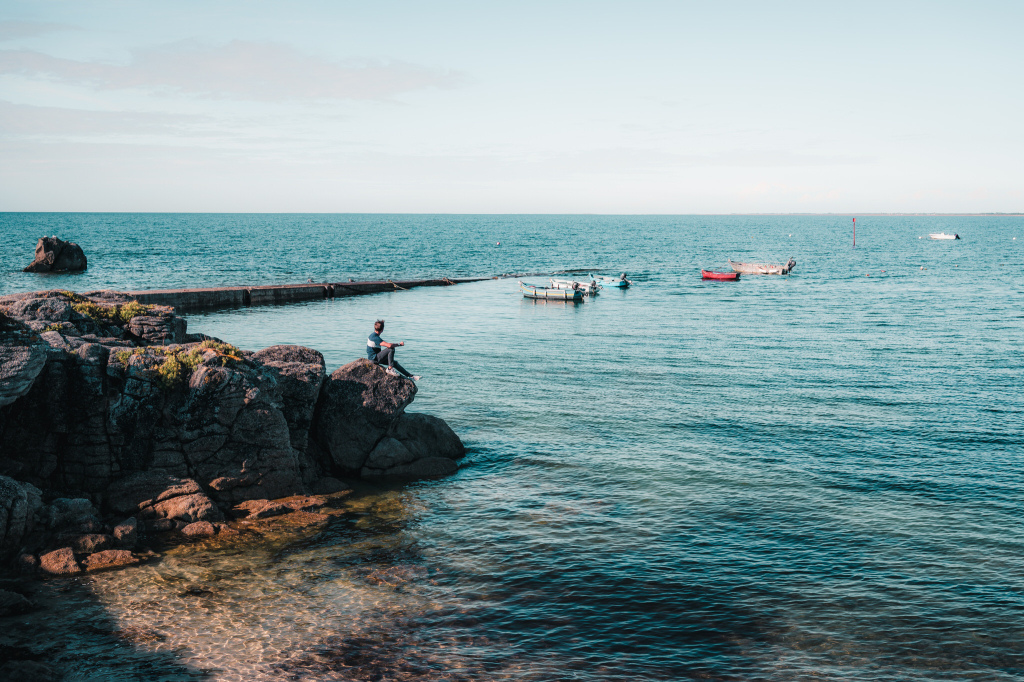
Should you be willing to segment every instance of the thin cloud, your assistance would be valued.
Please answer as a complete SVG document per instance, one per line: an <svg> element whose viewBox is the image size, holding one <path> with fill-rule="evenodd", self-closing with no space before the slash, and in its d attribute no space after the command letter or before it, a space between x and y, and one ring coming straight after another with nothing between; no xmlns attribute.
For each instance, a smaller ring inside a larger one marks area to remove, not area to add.
<svg viewBox="0 0 1024 682"><path fill-rule="evenodd" d="M392 60L360 59L333 61L307 54L283 44L234 41L218 47L187 41L134 52L130 64L122 65L64 59L29 50L0 50L0 74L14 74L106 90L143 90L173 92L203 97L272 102L291 100L386 100L403 93L432 88L455 88L465 81L464 74Z"/></svg>
<svg viewBox="0 0 1024 682"><path fill-rule="evenodd" d="M50 33L67 30L74 30L75 27L64 24L49 22L39 22L6 20L0 22L0 41L4 41L22 38L36 37Z"/></svg>
<svg viewBox="0 0 1024 682"><path fill-rule="evenodd" d="M0 136L46 136L75 137L101 135L164 134L198 134L198 129L211 126L213 120L204 116L139 112L98 111L53 107L44 107L19 104L0 100Z"/></svg>

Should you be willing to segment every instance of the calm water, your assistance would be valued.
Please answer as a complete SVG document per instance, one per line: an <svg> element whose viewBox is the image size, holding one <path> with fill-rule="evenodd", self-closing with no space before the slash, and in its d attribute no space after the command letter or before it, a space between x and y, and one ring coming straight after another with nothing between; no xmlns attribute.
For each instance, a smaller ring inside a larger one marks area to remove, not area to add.
<svg viewBox="0 0 1024 682"><path fill-rule="evenodd" d="M18 635L28 642L51 636L54 661L79 661L75 679L347 680L351 679L712 680L1016 680L1024 676L1024 390L1024 220L1017 218L862 218L856 251L850 249L848 219L827 217L63 216L6 215L0 217L2 290L130 288L370 277L459 276L590 268L632 274L637 286L577 305L525 301L511 279L290 306L230 310L189 317L189 327L252 348L298 342L324 351L331 369L361 355L369 323L383 316L404 365L424 377L413 409L445 417L471 449L464 469L449 479L393 488L360 487L325 530L231 546L181 546L140 570L42 584L40 601L63 599L70 628L51 634L53 611L39 612ZM92 263L88 275L45 276L16 273L43 232L82 243ZM793 277L749 277L737 283L702 283L698 266L722 266L729 257L799 261ZM938 230L960 233L961 242L917 239Z"/></svg>

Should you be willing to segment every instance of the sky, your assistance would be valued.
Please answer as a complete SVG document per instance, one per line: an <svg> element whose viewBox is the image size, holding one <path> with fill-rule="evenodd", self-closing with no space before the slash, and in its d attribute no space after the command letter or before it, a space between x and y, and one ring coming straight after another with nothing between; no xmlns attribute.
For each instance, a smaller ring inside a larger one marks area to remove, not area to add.
<svg viewBox="0 0 1024 682"><path fill-rule="evenodd" d="M0 0L0 211L121 211L662 214L792 212L1016 212L1024 210L1024 2L642 2L321 2Z"/></svg>

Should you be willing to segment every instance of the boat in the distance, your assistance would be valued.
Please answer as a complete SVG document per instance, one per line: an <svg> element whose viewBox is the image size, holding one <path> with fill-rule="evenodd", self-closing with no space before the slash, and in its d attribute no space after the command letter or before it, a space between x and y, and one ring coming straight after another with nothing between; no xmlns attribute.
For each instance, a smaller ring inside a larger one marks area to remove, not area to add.
<svg viewBox="0 0 1024 682"><path fill-rule="evenodd" d="M622 273L619 277L598 276L590 275L591 279L595 281L603 287L616 288L627 288L633 283L626 278L626 273Z"/></svg>
<svg viewBox="0 0 1024 682"><path fill-rule="evenodd" d="M708 280L731 281L736 281L740 279L740 272L733 272L729 273L721 272L709 271L701 269L702 279Z"/></svg>
<svg viewBox="0 0 1024 682"><path fill-rule="evenodd" d="M591 296L596 295L601 287L594 279L590 283L584 282L580 282L575 280L551 278L550 281L551 288L560 289L583 289L584 295Z"/></svg>
<svg viewBox="0 0 1024 682"><path fill-rule="evenodd" d="M729 264L736 273L749 274L776 275L786 275L790 273L797 263L791 257L785 265L762 263L745 263L733 262L730 258Z"/></svg>
<svg viewBox="0 0 1024 682"><path fill-rule="evenodd" d="M957 234L947 234L943 232L938 233L931 233L928 235L930 239L935 240L950 240L961 239Z"/></svg>
<svg viewBox="0 0 1024 682"><path fill-rule="evenodd" d="M520 280L519 284L524 297L534 299L572 301L582 301L584 297L584 293L582 288L572 289L558 289L547 287L542 287L525 283Z"/></svg>

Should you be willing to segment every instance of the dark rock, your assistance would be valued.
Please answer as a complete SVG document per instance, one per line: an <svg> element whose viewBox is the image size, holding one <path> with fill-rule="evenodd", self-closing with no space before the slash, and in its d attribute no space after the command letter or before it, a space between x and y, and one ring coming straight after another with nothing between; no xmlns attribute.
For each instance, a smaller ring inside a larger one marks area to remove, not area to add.
<svg viewBox="0 0 1024 682"><path fill-rule="evenodd" d="M27 272L46 272L79 271L87 269L87 259L80 246L72 242L67 242L55 237L41 237L37 243L33 262L22 271Z"/></svg>
<svg viewBox="0 0 1024 682"><path fill-rule="evenodd" d="M18 556L15 562L15 567L17 572L23 574L33 574L37 572L39 567L39 559L33 554L23 553Z"/></svg>
<svg viewBox="0 0 1024 682"><path fill-rule="evenodd" d="M322 477L315 481L311 487L311 492L316 495L329 495L342 492L350 492L352 488L340 480L330 477Z"/></svg>
<svg viewBox="0 0 1024 682"><path fill-rule="evenodd" d="M81 569L75 559L73 550L69 547L65 547L60 549L49 552L40 556L40 571L45 574L50 575L70 575L80 573Z"/></svg>
<svg viewBox="0 0 1024 682"><path fill-rule="evenodd" d="M316 429L320 446L327 452L334 467L341 471L357 471L362 468L371 451L412 401L416 393L414 381L390 375L382 368L362 358L337 369L323 385L317 412Z"/></svg>
<svg viewBox="0 0 1024 682"><path fill-rule="evenodd" d="M4 590L0 590L0 617L25 613L33 609L34 605L26 598L23 595Z"/></svg>
<svg viewBox="0 0 1024 682"><path fill-rule="evenodd" d="M66 298L47 296L25 298L8 306L8 315L24 322L35 321L41 321L49 323L68 323L75 311L71 303Z"/></svg>
<svg viewBox="0 0 1024 682"><path fill-rule="evenodd" d="M431 478L447 475L457 470L457 466L452 460L465 456L465 449L460 439L444 421L430 415L405 413L394 424L369 455L361 472L367 478L400 479Z"/></svg>
<svg viewBox="0 0 1024 682"><path fill-rule="evenodd" d="M82 498L69 499L65 498L60 498L52 501L46 510L46 525L48 530L57 532L70 529L74 530L93 529L99 522L99 516L97 511L93 506L90 500Z"/></svg>
<svg viewBox="0 0 1024 682"><path fill-rule="evenodd" d="M144 518L151 514L159 518L169 518L188 523L203 520L222 520L222 515L219 510L204 493L170 498L157 503L150 508L141 510L140 515Z"/></svg>
<svg viewBox="0 0 1024 682"><path fill-rule="evenodd" d="M111 548L115 543L113 536L105 534L85 534L81 535L61 535L61 542L69 544L76 554L90 554Z"/></svg>
<svg viewBox="0 0 1024 682"><path fill-rule="evenodd" d="M418 460L408 464L399 465L385 470L365 468L362 471L362 476L369 479L373 478L403 480L414 480L444 477L455 473L458 469L457 463L451 459L439 457L431 457Z"/></svg>
<svg viewBox="0 0 1024 682"><path fill-rule="evenodd" d="M9 345L0 340L0 407L8 405L28 393L33 384L42 371L47 357L43 346L38 344L28 345Z"/></svg>
<svg viewBox="0 0 1024 682"><path fill-rule="evenodd" d="M92 572L105 569L116 568L139 563L140 559L127 550L111 549L92 554L86 557L83 562L86 571Z"/></svg>
<svg viewBox="0 0 1024 682"><path fill-rule="evenodd" d="M36 517L42 509L41 492L29 484L19 482L5 476L0 476L0 560L5 560L18 553L26 536L34 530Z"/></svg>
<svg viewBox="0 0 1024 682"><path fill-rule="evenodd" d="M176 525L175 521L171 519L162 518L160 519L151 519L146 521L146 528L148 532L166 532L176 529Z"/></svg>
<svg viewBox="0 0 1024 682"><path fill-rule="evenodd" d="M193 479L182 479L155 471L134 474L111 485L106 494L107 504L112 511L121 514L134 513L141 519L164 518L180 520L189 523L201 520L218 520L222 518L219 510Z"/></svg>
<svg viewBox="0 0 1024 682"><path fill-rule="evenodd" d="M138 529L138 523L135 517L130 517L113 527L112 534L118 547L125 549L134 549L137 543Z"/></svg>
<svg viewBox="0 0 1024 682"><path fill-rule="evenodd" d="M187 525L180 531L185 535L191 537L208 537L216 534L216 529L214 525L206 521L199 521Z"/></svg>
<svg viewBox="0 0 1024 682"><path fill-rule="evenodd" d="M373 469L388 469L400 465L409 464L418 458L403 444L393 437L384 437L370 453L365 463L365 467Z"/></svg>
<svg viewBox="0 0 1024 682"><path fill-rule="evenodd" d="M148 345L158 345L179 344L185 342L187 325L185 319L172 315L156 316L140 315L131 319L127 327L127 331Z"/></svg>
<svg viewBox="0 0 1024 682"><path fill-rule="evenodd" d="M402 443L415 459L430 457L443 457L451 459L459 459L465 455L465 447L459 438L443 419L430 415L419 413L404 413L389 432L390 436Z"/></svg>
<svg viewBox="0 0 1024 682"><path fill-rule="evenodd" d="M306 453L309 443L309 435L321 390L326 374L326 365L322 354L312 349L290 345L277 345L262 350L252 355L253 359L274 373L283 401L282 411L288 426L291 446L299 453ZM308 484L320 477L314 461L300 458L299 463L303 473L303 480Z"/></svg>

